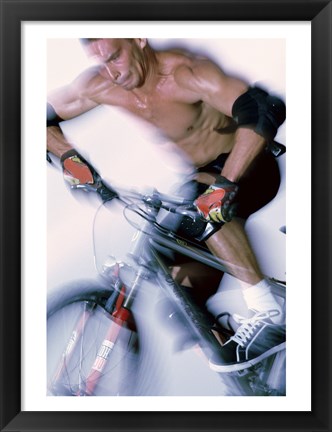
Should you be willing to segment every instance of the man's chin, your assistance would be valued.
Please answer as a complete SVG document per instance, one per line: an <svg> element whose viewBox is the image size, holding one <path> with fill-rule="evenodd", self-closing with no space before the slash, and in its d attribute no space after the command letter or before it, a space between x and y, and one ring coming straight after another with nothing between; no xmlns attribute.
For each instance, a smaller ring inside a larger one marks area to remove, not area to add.
<svg viewBox="0 0 332 432"><path fill-rule="evenodd" d="M137 86L130 83L126 84L121 85L122 88L127 91L130 91L136 88L137 88Z"/></svg>
<svg viewBox="0 0 332 432"><path fill-rule="evenodd" d="M124 82L121 86L124 89L128 91L130 91L142 87L144 83L144 80L133 79L132 77L128 79L130 80Z"/></svg>
<svg viewBox="0 0 332 432"><path fill-rule="evenodd" d="M135 84L132 79L128 78L130 79L125 80L123 83L119 83L118 85L125 90L133 90L131 89L135 88Z"/></svg>

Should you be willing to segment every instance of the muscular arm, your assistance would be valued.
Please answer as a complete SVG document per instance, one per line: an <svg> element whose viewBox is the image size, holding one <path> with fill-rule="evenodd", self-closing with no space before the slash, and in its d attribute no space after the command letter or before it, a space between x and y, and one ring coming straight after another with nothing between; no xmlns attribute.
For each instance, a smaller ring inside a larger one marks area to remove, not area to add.
<svg viewBox="0 0 332 432"><path fill-rule="evenodd" d="M60 127L56 126L49 126L51 127L47 127L47 150L54 154L56 156L60 158L63 154L72 149L74 147L69 143L68 143L61 130Z"/></svg>
<svg viewBox="0 0 332 432"><path fill-rule="evenodd" d="M235 144L223 168L221 175L234 182L238 182L242 176L243 176L254 160L266 146L266 142L264 138L259 135L252 130L244 128L239 128L236 132Z"/></svg>
<svg viewBox="0 0 332 432"><path fill-rule="evenodd" d="M98 105L92 98L93 94L97 92L100 81L96 68L91 68L84 72L70 84L55 91L48 96L48 103L52 106L56 113L61 119L66 120L76 117L90 110ZM62 132L60 127L52 125L47 127L47 150L60 158L64 153L73 148L72 144L68 142Z"/></svg>
<svg viewBox="0 0 332 432"><path fill-rule="evenodd" d="M199 95L202 100L224 114L230 117L232 116L232 108L235 101L240 95L246 92L248 88L248 84L241 80L226 75L215 65L207 60L200 60L193 63L192 67L185 66L177 70L176 77L178 84ZM235 139L235 143L223 169L221 175L236 183L244 174L255 158L264 148L266 144L265 139L249 128L239 127L236 132Z"/></svg>

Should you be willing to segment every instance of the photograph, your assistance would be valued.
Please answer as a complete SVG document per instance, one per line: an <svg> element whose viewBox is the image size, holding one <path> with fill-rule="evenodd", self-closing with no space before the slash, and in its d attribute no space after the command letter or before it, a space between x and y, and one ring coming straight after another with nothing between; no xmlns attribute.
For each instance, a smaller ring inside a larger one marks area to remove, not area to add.
<svg viewBox="0 0 332 432"><path fill-rule="evenodd" d="M48 189L47 246L48 279L47 390L50 395L69 396L272 396L286 396L286 223L285 200L286 191L285 92L285 39L131 39L111 38L68 40L63 38L47 40L48 89L47 110ZM66 78L70 80L59 88L53 86Z"/></svg>
<svg viewBox="0 0 332 432"><path fill-rule="evenodd" d="M265 6L250 1L242 8L221 0L205 8L201 2L181 1L177 4L161 0L156 8L145 2L100 0L94 8L92 0L68 1L61 10L55 1L22 0L22 8L5 0L0 0L2 10L1 75L1 207L1 403L0 430L164 431L271 430L331 431L328 403L331 392L329 355L331 299L328 288L331 283L330 223L331 67L331 1L268 2Z"/></svg>

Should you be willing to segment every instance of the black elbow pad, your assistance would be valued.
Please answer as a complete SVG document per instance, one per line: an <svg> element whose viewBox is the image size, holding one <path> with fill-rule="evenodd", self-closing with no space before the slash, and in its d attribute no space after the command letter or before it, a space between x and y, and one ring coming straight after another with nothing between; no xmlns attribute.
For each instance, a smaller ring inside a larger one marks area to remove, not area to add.
<svg viewBox="0 0 332 432"><path fill-rule="evenodd" d="M279 127L284 121L286 117L286 107L284 102L278 97L270 95L265 91L257 87L253 87L239 97L234 103L232 109L232 115L238 126L246 126L252 128L257 133L269 141L273 140L277 132Z"/></svg>
<svg viewBox="0 0 332 432"><path fill-rule="evenodd" d="M47 103L47 127L52 126L59 126L59 123L64 120L59 116L58 115L51 104L49 103Z"/></svg>

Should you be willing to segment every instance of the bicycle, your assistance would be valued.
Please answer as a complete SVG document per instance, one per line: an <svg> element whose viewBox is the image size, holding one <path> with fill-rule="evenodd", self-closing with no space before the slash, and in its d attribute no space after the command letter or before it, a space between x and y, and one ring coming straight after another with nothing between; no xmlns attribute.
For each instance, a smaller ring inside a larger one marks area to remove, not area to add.
<svg viewBox="0 0 332 432"><path fill-rule="evenodd" d="M102 209L112 212L115 201L122 206L124 219L135 228L131 248L123 262L110 255L100 268L100 278L96 281L78 281L64 286L48 298L48 394L72 396L119 395L161 395L163 390L158 390L158 381L162 374L160 367L164 353L157 327L161 321L176 338L176 349L193 349L208 359L231 334L232 330L221 327L206 310L197 305L188 290L175 281L171 274L168 251L202 263L223 273L229 273L228 266L208 251L200 242L202 235L194 242L161 224L158 218L161 212L180 215L191 226L204 224L204 232L210 232L216 227L203 221L193 207L192 201L154 191L148 194L110 188L99 178L94 186L77 186L87 191L97 192L103 202L96 214ZM285 354L284 350L243 371L218 375L230 395L285 395ZM285 298L285 284L278 281L275 285L276 293ZM58 356L55 352L59 338L64 344ZM134 214L140 222L133 220Z"/></svg>

